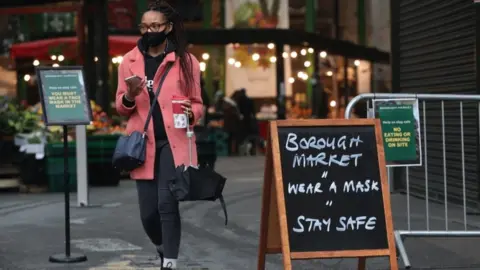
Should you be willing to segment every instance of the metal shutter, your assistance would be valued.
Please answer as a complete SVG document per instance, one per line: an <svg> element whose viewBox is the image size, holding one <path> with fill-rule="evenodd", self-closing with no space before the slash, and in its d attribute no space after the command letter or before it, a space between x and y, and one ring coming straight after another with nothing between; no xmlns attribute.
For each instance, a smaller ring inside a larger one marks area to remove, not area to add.
<svg viewBox="0 0 480 270"><path fill-rule="evenodd" d="M471 0L400 0L392 7L392 24L398 22L397 26L392 26L392 42L398 42L392 48L392 55L396 54L396 58L393 76L397 76L396 86L397 92L406 93L425 93L476 94L475 47L475 10ZM445 102L445 133L448 198L449 202L459 202L463 201L462 190L462 169L461 148L460 115L459 102ZM429 196L444 201L444 183L441 103L436 101L426 102L427 129L427 154L429 185ZM476 203L478 199L477 164L477 122L477 103L468 102L463 104L466 184L468 204ZM410 190L423 198L425 195L425 167L411 167L410 172ZM421 122L423 120L423 107L420 101ZM423 123L421 123L423 145ZM398 32L396 38L394 28Z"/></svg>

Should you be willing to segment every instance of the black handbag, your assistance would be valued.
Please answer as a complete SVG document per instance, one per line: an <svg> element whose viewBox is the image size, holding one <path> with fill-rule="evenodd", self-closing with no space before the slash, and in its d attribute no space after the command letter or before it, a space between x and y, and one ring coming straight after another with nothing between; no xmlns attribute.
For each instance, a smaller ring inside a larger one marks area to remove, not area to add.
<svg viewBox="0 0 480 270"><path fill-rule="evenodd" d="M128 135L122 136L118 139L112 160L113 167L117 169L129 172L143 165L145 161L146 155L147 133L148 127L154 107L158 103L156 102L162 86L167 75L174 63L169 62L161 79L152 102L144 127L143 132L135 131Z"/></svg>
<svg viewBox="0 0 480 270"><path fill-rule="evenodd" d="M178 201L214 201L219 200L225 216L225 226L228 222L228 215L225 202L222 193L226 182L226 178L216 172L210 167L196 167L192 165L192 139L193 133L190 129L189 124L187 119L187 136L189 139L189 151L190 165L181 165L176 168L175 176L169 181L169 189Z"/></svg>

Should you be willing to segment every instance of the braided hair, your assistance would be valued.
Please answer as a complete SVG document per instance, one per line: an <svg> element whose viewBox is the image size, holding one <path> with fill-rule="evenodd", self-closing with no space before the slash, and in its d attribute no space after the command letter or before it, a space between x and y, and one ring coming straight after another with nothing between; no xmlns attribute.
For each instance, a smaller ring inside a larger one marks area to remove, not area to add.
<svg viewBox="0 0 480 270"><path fill-rule="evenodd" d="M187 43L183 20L179 13L170 5L165 1L156 0L150 3L148 7L147 11L154 11L162 13L166 17L168 21L172 23L173 27L169 35L169 42L173 42L175 45L175 50L176 54L179 59L181 76L182 74L184 79L183 81L184 83L183 87L185 91L185 94L190 95L194 85L193 66L192 60L190 55L187 50Z"/></svg>

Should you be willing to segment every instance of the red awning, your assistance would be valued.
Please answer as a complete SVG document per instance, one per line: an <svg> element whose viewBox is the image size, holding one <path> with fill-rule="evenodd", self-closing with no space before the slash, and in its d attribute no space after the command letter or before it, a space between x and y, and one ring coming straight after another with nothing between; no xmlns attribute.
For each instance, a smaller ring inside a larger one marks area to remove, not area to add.
<svg viewBox="0 0 480 270"><path fill-rule="evenodd" d="M78 49L77 44L77 37L63 37L59 38L54 38L21 43L17 43L12 45L10 50L10 54L13 59L18 58L31 58L41 60L51 59L50 58L52 51L59 51L68 59L76 58ZM109 37L109 52L110 56L116 56L123 55L132 49L136 44L139 37L137 36L122 36L114 35Z"/></svg>

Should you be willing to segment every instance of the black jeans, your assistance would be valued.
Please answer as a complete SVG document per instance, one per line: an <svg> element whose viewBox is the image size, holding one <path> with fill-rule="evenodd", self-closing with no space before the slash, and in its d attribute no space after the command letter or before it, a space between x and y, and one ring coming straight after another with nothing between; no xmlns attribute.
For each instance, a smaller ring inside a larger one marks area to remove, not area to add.
<svg viewBox="0 0 480 270"><path fill-rule="evenodd" d="M163 244L165 258L178 259L181 234L181 225L178 202L168 188L168 181L174 177L175 169L173 155L169 144L165 141L156 142L156 151L154 180L136 180L139 202L141 219L145 232L153 243L158 246Z"/></svg>

